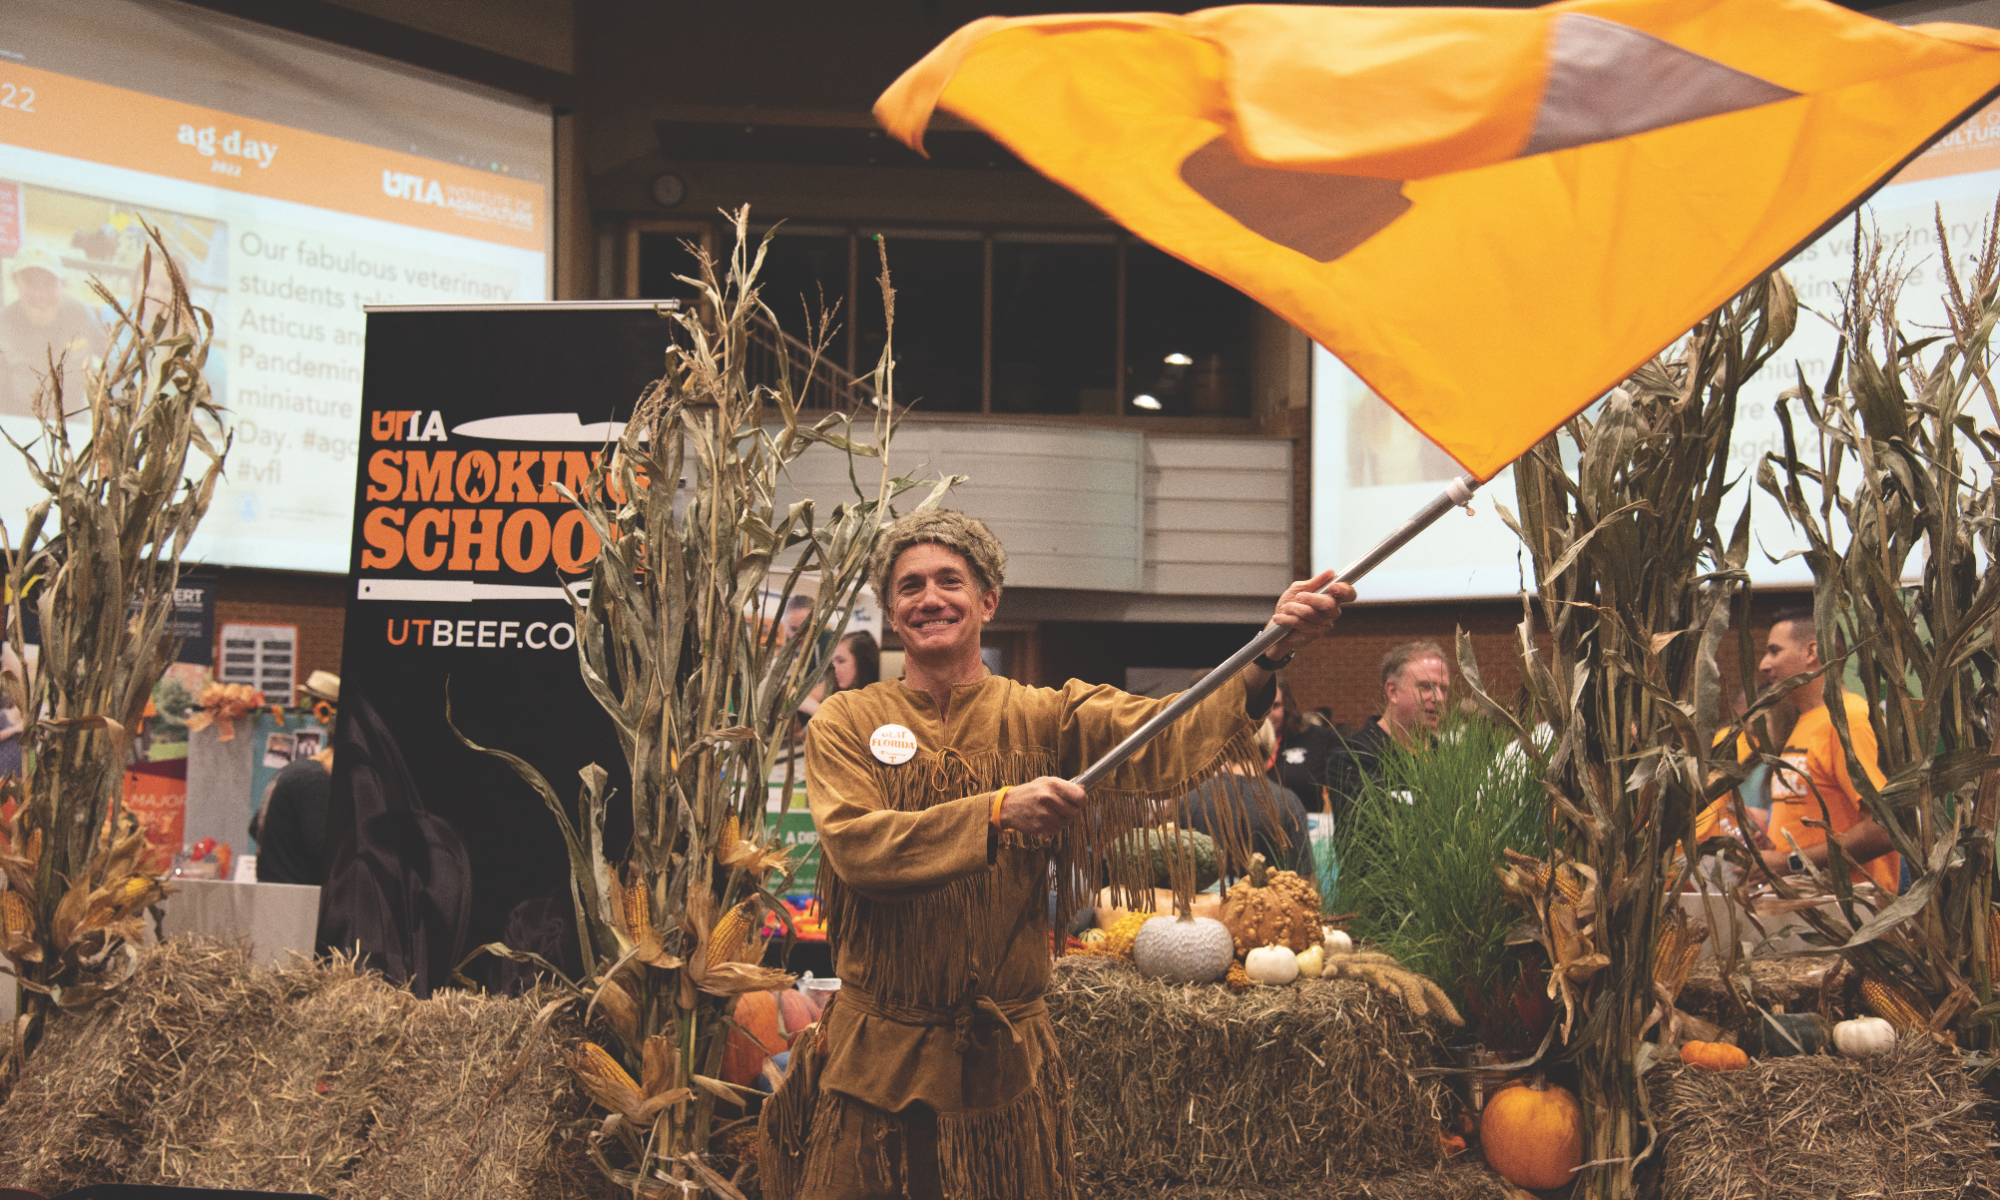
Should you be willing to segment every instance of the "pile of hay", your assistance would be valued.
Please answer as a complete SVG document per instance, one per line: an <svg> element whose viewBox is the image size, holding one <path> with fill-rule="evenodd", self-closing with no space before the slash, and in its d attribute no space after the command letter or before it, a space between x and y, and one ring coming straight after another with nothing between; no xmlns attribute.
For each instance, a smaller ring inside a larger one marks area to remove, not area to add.
<svg viewBox="0 0 2000 1200"><path fill-rule="evenodd" d="M1441 1160L1441 1124L1451 1104L1445 1084L1412 1071L1437 1062L1439 1047L1431 1025L1412 1016L1402 1002L1353 981L1304 981L1288 988L1258 987L1237 995L1220 986L1176 986L1142 977L1126 963L1098 957L1073 955L1059 962L1046 997L1073 1086L1074 1129L1079 1171L1092 1196L1119 1197L1171 1187L1174 1196L1260 1195L1259 1188L1333 1196L1370 1194L1338 1190L1365 1178L1433 1168ZM1433 1188L1423 1195L1478 1196L1483 1192Z"/></svg>
<svg viewBox="0 0 2000 1200"><path fill-rule="evenodd" d="M1828 973L1841 962L1838 955L1803 955L1790 957L1746 959L1739 964L1736 982L1746 1000L1768 1011L1805 1012L1819 1009L1821 992ZM1675 1004L1682 1012L1698 1016L1724 1030L1740 1032L1750 1027L1757 1013L1738 1011L1720 975L1718 961L1706 956L1693 966ZM1838 992L1845 978L1835 977L1833 984ZM1835 1008L1841 1007L1842 995L1834 996Z"/></svg>
<svg viewBox="0 0 2000 1200"><path fill-rule="evenodd" d="M1839 1196L2000 1196L2000 1168L1988 1148L1994 1128L1957 1057L1920 1036L1904 1036L1894 1053L1865 1061L1818 1055L1764 1059L1739 1072L1713 1073L1691 1068L1657 1069L1651 1082L1652 1107L1665 1139L1665 1196L1672 1200L1819 1200Z"/></svg>
<svg viewBox="0 0 2000 1200"><path fill-rule="evenodd" d="M122 997L84 1016L58 1019L0 1109L0 1182L54 1194L89 1183L116 1182L313 1193L341 1199L565 1200L620 1195L597 1175L560 1127L589 1113L546 1031L529 1040L536 1002L448 992L422 1001L346 964L255 968L241 949L206 940L175 938L149 949Z"/></svg>

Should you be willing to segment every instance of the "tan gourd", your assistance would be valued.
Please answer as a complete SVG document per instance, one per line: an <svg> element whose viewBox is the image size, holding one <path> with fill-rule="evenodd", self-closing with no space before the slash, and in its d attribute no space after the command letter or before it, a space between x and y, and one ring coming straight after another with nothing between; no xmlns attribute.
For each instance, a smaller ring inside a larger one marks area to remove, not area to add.
<svg viewBox="0 0 2000 1200"><path fill-rule="evenodd" d="M1268 945L1282 945L1297 953L1323 940L1319 893L1294 871L1270 871L1262 855L1253 855L1249 876L1232 885L1224 902L1221 919L1233 935L1237 953L1246 956L1251 950Z"/></svg>
<svg viewBox="0 0 2000 1200"><path fill-rule="evenodd" d="M1583 1163L1583 1128L1580 1106L1572 1094L1537 1077L1525 1085L1505 1088L1488 1099L1481 1118L1480 1137L1486 1160L1493 1169L1520 1188L1547 1189L1568 1185L1575 1168Z"/></svg>

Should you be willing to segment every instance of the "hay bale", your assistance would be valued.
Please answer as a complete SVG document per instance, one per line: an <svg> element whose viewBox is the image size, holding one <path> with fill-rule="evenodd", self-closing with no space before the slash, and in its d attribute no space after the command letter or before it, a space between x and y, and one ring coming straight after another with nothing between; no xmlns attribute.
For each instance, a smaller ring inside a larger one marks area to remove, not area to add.
<svg viewBox="0 0 2000 1200"><path fill-rule="evenodd" d="M1465 1161L1384 1178L1336 1177L1312 1182L1309 1191L1301 1192L1301 1185L1161 1185L1157 1183L1129 1182L1081 1186L1079 1200L1298 1200L1304 1194L1315 1200L1517 1200L1526 1194L1512 1188L1479 1162Z"/></svg>
<svg viewBox="0 0 2000 1200"><path fill-rule="evenodd" d="M1189 1184L1225 1188L1313 1186L1316 1195L1337 1178L1378 1176L1435 1166L1440 1160L1440 1125L1449 1105L1445 1084L1411 1071L1437 1061L1438 1045L1429 1023L1414 1018L1403 1004L1353 981L1311 981L1235 994L1220 986L1176 986L1142 977L1125 963L1074 955L1059 962L1046 997L1072 1082L1075 1143L1081 1177L1114 1196L1131 1187Z"/></svg>
<svg viewBox="0 0 2000 1200"><path fill-rule="evenodd" d="M422 1001L344 963L255 968L241 947L175 937L148 950L122 999L81 1017L57 1021L0 1110L0 1179L54 1193L89 1183L117 1182L318 1193L336 1198L580 1198L616 1195L559 1137L560 1125L588 1114L547 1034L527 1042L536 1002L447 993ZM504 1090L499 1086L518 1061L521 1070Z"/></svg>
<svg viewBox="0 0 2000 1200"><path fill-rule="evenodd" d="M1748 1000L1768 1011L1804 1012L1816 1010L1826 973L1840 961L1838 955L1802 955L1778 958L1751 958L1741 963L1737 982ZM1682 1012L1698 1016L1724 1030L1741 1033L1756 1018L1753 1011L1747 1018L1737 1010L1720 975L1717 959L1704 956L1692 967L1676 1003Z"/></svg>
<svg viewBox="0 0 2000 1200"><path fill-rule="evenodd" d="M1653 1109L1665 1139L1665 1196L1670 1200L1806 1200L1851 1196L2000 1197L2000 1170L1988 1148L1994 1125L1977 1110L1981 1101L1956 1056L1920 1036L1905 1035L1892 1054L1864 1061L1817 1055L1759 1060L1741 1072L1713 1073L1691 1068L1657 1069L1650 1083Z"/></svg>

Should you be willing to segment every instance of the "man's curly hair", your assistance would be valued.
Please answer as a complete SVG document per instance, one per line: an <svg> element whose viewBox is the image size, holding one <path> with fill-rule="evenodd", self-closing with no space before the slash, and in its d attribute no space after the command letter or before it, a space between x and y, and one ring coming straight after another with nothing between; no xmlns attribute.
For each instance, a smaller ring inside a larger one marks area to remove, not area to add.
<svg viewBox="0 0 2000 1200"><path fill-rule="evenodd" d="M880 603L888 605L890 594L890 574L900 554L920 544L935 544L957 553L967 561L982 592L996 591L1003 585L1007 553L984 523L955 510L932 509L912 513L896 520L881 532L869 563L868 574Z"/></svg>

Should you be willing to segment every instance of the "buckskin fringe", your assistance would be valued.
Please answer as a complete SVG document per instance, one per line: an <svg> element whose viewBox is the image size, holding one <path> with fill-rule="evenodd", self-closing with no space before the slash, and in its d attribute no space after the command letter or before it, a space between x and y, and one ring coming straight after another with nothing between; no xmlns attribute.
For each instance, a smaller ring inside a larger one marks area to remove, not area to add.
<svg viewBox="0 0 2000 1200"><path fill-rule="evenodd" d="M1076 1200L1075 1156L1071 1133L1069 1081L1051 1035L1037 1082L1008 1104L990 1109L938 1114L938 1149L944 1194L952 1200Z"/></svg>
<svg viewBox="0 0 2000 1200"><path fill-rule="evenodd" d="M826 1028L825 1013L794 1046L788 1069L774 1093L763 1106L759 1120L758 1177L765 1200L786 1200L801 1195L810 1137L820 1105L820 1065ZM837 1130L838 1120L825 1124Z"/></svg>

